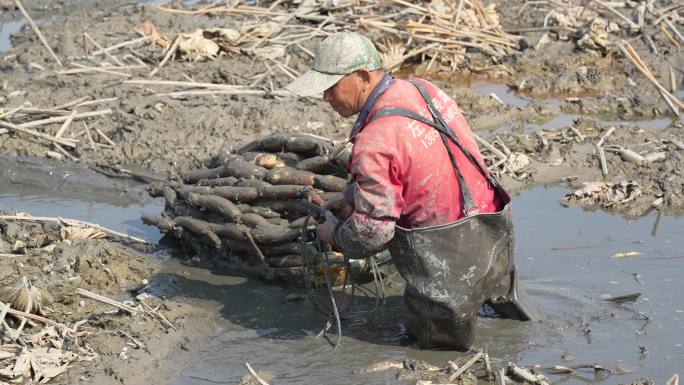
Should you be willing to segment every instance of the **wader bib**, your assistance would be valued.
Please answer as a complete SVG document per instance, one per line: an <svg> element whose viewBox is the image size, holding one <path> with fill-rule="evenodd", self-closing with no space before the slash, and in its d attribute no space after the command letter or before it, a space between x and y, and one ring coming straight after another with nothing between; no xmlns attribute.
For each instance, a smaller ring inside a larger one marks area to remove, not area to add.
<svg viewBox="0 0 684 385"><path fill-rule="evenodd" d="M514 237L509 196L485 167L466 149L435 107L430 96L422 84L416 81L410 81L417 87L428 106L434 121L430 121L410 110L399 108L388 108L380 110L372 120L388 116L402 116L417 120L437 129L448 152L460 184L464 205L465 217L455 222L430 227L407 229L397 226L394 237L388 245L393 262L407 284L404 295L407 331L416 339L420 348L453 348L466 351L472 347L477 313L484 303L490 304L502 317L523 320L536 319L536 310L518 288L513 258L513 247ZM496 190L505 206L500 212L480 214L448 143L450 139L472 163L476 165Z"/></svg>

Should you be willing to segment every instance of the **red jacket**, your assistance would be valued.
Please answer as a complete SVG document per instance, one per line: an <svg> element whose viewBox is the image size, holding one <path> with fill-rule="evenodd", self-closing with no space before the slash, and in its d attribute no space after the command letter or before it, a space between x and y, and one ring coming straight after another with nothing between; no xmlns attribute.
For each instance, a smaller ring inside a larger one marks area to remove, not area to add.
<svg viewBox="0 0 684 385"><path fill-rule="evenodd" d="M409 109L432 121L426 104L416 87L407 81L398 79L377 99L369 114L365 125L353 140L354 144L350 169L354 181L345 193L355 210L349 219L337 226L334 236L336 245L344 252L353 257L367 256L381 250L393 238L395 225L405 228L418 228L454 222L464 217L462 196L459 182L445 147L437 130L425 124L406 117L390 116L368 123L381 108L396 107ZM428 81L416 79L425 85L436 107L467 149L483 164L482 157L465 118L455 102L445 93ZM495 212L501 209L500 199L491 185L475 165L470 162L454 143L450 142L451 147L466 182L481 213Z"/></svg>

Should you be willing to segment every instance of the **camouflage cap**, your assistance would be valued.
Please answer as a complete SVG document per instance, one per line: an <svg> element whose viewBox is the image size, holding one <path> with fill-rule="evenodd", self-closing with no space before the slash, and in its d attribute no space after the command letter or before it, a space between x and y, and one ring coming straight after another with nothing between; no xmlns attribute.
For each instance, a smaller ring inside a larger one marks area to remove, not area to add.
<svg viewBox="0 0 684 385"><path fill-rule="evenodd" d="M362 35L352 32L340 32L332 35L321 42L314 58L311 69L286 86L285 89L300 96L312 96L320 94L335 84L346 75L361 69L372 71L383 67L379 53L371 41Z"/></svg>

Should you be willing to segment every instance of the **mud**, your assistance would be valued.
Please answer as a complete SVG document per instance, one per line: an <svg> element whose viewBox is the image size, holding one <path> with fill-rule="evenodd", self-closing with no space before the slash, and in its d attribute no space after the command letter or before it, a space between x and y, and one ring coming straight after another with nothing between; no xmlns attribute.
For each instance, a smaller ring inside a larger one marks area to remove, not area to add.
<svg viewBox="0 0 684 385"><path fill-rule="evenodd" d="M518 172L499 170L507 188L515 193L518 266L547 320L531 325L484 320L479 327L478 345L486 346L498 368L510 360L543 367L562 363L571 354L577 361L600 362L611 368L623 362L635 372L606 378L589 373L551 379L572 382L628 383L643 375L664 383L666 373L681 369L680 311L676 297L682 286L674 273L681 262L681 219L667 215L682 213L682 150L673 143L682 141L682 120L673 117L657 91L615 48L593 51L579 47L582 27L575 32L521 32L521 52L500 63L474 52L454 69L432 66L416 57L398 76L418 75L435 81L458 102L475 130L489 141L498 137L511 151L526 155L532 163ZM314 338L326 321L306 301L290 302L304 293L227 275L197 255L182 255L169 259L163 252L110 240L88 240L68 245L58 241L55 227L22 223L9 235L3 230L2 253L11 253L17 239L27 244L19 257L1 258L0 285L12 282L21 273L42 284L58 298L50 316L68 324L88 317L86 341L101 355L94 363L80 363L53 382L138 383L203 384L209 382L238 382L245 374L244 361L270 373L276 383L407 383L408 379L397 379L397 369L362 375L359 370L379 361L423 360L442 367L455 355L442 352L422 352L401 345L403 332L396 316L401 308L399 284L385 306L370 314L375 299L362 297L346 320L344 346L334 355L323 338ZM80 161L46 159L54 146L22 134L0 132L0 200L3 209L22 210L35 215L77 217L156 242L160 235L139 223L141 213L158 214L162 206L144 195L143 187L121 169L157 179L206 165L225 146L236 147L271 132L307 132L344 140L354 120L340 118L321 100L246 96L195 96L176 98L155 95L175 88L121 84L120 76L98 73L63 75L11 3L0 1L0 114L19 106L50 108L82 97L115 100L78 108L79 113L111 108L113 113L85 121L90 129L98 128L116 144L113 148L96 135L91 147L82 121L74 122L65 136L80 139L72 154ZM241 18L171 15L142 4L118 1L92 5L76 0L59 2L36 0L26 5L61 59L98 66L106 59L84 60L83 31L105 47L135 38L134 27L148 19L167 37L201 28L239 26ZM236 53L205 62L170 61L157 75L159 79L248 85L268 69L263 61ZM588 213L577 207L564 208L558 204L566 193L586 181L636 180L643 194L631 203L611 209L638 221L600 212ZM124 301L140 293L142 279L148 279L149 304L159 307L180 331L167 330L159 322L106 312L112 308L72 295L78 286ZM669 63L673 64L677 94L681 99L684 57L662 34L652 33L659 55L650 55L642 38L632 42L659 79L669 79ZM508 0L499 3L504 30L539 27L549 8L524 8L525 1ZM664 152L666 158L647 164L627 163L616 152L606 152L608 175L603 178L594 145L610 126L617 127L605 145L628 148L640 154ZM118 53L127 64L136 64L135 55L149 67L128 72L144 80L163 55L162 47L149 45ZM645 293L636 304L617 306L601 302L602 296L638 292ZM288 66L299 72L307 69L309 58L302 50L290 47ZM281 88L290 79L278 70L257 86L267 90ZM115 331L122 330L144 343L148 350L135 348ZM16 125L49 116L44 114L15 115L11 119ZM304 47L314 51L319 39L301 42ZM60 123L38 129L55 135ZM610 16L594 8L583 17ZM610 258L631 251L642 253L630 258ZM52 241L59 244L51 252L40 248ZM649 210L659 197L664 210ZM536 185L565 185L544 190ZM581 141L570 127L586 136Z"/></svg>
<svg viewBox="0 0 684 385"><path fill-rule="evenodd" d="M25 27L11 37L15 47L2 54L3 72L7 74L0 96L0 108L7 110L28 103L34 107L48 108L81 97L119 99L77 109L82 112L111 108L113 113L88 121L89 127L96 127L117 144L113 148L96 136L97 146L89 145L82 122L75 122L71 129L80 140L73 154L81 163L104 167L144 169L163 174L202 166L223 147L240 145L254 138L276 131L314 133L337 139L346 138L352 119L339 118L324 102L315 99L271 98L244 96L194 96L175 99L155 94L173 90L169 87L126 85L117 76L99 73L59 75L52 60L29 28ZM568 129L575 119L598 119L606 123L633 120L631 126L639 128L670 129L668 134L677 137L676 127L682 123L666 115L669 111L657 92L629 63L613 54L603 56L577 50L574 41L552 41L542 48L528 46L505 63L486 63L480 54L471 55L454 71L435 66L426 72L426 63L406 67L398 74L425 76L439 83L461 106L475 130L494 130L504 136L516 136L519 129L530 132L546 128ZM56 51L62 57L81 58L85 53L81 33L86 31L105 47L135 37L134 28L145 20L151 20L163 36L215 26L234 27L242 21L238 18L211 18L167 14L147 6L113 3L105 8L76 10L74 4L66 3L61 10L58 23L53 15L41 24L44 33L50 36ZM244 55L230 54L202 63L171 61L159 72L162 79L230 84L249 84L251 79L267 70L265 65ZM24 135L0 134L0 145L5 155L45 157L52 146ZM622 167L617 175L639 179L652 184L664 174L653 167L636 170ZM151 66L163 55L162 47L152 45L135 48L132 53ZM563 152L563 160L569 167L590 166L586 150ZM289 66L297 71L305 71L309 58L300 49L288 50ZM550 165L547 158L534 165L538 175L560 175L559 169ZM290 81L280 71L271 76L275 90ZM512 29L526 27L519 20L503 18L504 27ZM12 123L19 124L43 117L39 115L17 115ZM669 77L664 63L652 62L661 78ZM33 6L39 17L51 11L51 4ZM681 53L673 52L668 58L678 69L683 58ZM149 69L133 70L134 77L144 78ZM681 208L678 199L666 199L666 205ZM613 137L615 145L630 146L615 138L633 138L629 135ZM527 186L554 178L528 179ZM53 124L42 130L53 134L60 124ZM313 39L303 45L313 50L319 40ZM510 10L514 12L523 5L511 0ZM540 33L523 33L526 40ZM600 174L589 172L586 177L595 178ZM649 196L663 192L656 188ZM656 40L660 47L668 42ZM517 182L509 186L517 190ZM33 63L45 68L42 72ZM530 156L540 158L531 151Z"/></svg>
<svg viewBox="0 0 684 385"><path fill-rule="evenodd" d="M575 375L547 375L552 382L626 384L647 376L661 383L678 370L682 347L678 337L680 315L676 297L681 287L673 270L682 263L678 235L682 219L664 216L654 233L655 212L637 222L606 213L588 213L579 208L563 208L557 202L566 193L564 188L538 188L514 198L514 219L517 235L516 258L525 285L545 318L537 324L491 319L479 320L477 346L487 348L495 368L505 367L511 361L541 369L559 365L570 366L596 362L614 373L595 374L592 369L578 371ZM244 362L273 375L273 382L288 384L309 383L414 384L400 368L405 359L422 361L443 368L447 360L458 361L466 356L455 352L420 351L404 344L404 330L396 315L401 309L401 285L391 283L385 305L373 311L374 298L359 295L344 316L342 346L333 352L329 343L317 335L327 318L317 314L307 301L291 301L294 289L260 285L255 281L213 275L201 268L185 267L173 274L179 279L178 294L208 298L220 305L222 315L219 330L189 362L174 384L203 384L209 382L237 382L245 372ZM612 304L603 301L606 297L638 292L643 293L636 303ZM638 253L630 257L612 257L630 251ZM642 355L639 346L645 346L649 352ZM475 374L483 375L479 364ZM334 339L334 330L327 337Z"/></svg>
<svg viewBox="0 0 684 385"><path fill-rule="evenodd" d="M152 365L156 367L155 377L159 383L169 382L179 370L171 363L195 348L194 342L213 331L216 313L200 301L190 303L165 298L170 281L160 278L160 273L168 256L151 246L115 238L97 239L64 239L63 226L55 222L37 222L0 219L0 287L11 285L25 277L33 284L46 290L54 299L43 312L45 317L68 325L87 320L80 328L79 346L91 349L96 359L76 363L65 373L54 379L50 383L74 383L80 381L95 381L99 383L149 383L149 378L139 375ZM158 233L147 231L137 218L144 212L155 212L163 207L146 196L142 184L108 178L83 166L55 167L44 160L3 158L4 175L0 182L0 208L17 210L30 215L75 218L97 223L108 228L154 241L159 238ZM148 317L132 316L95 301L83 298L74 292L79 287L119 301L133 301L139 304L140 297L151 307L160 306L161 311L178 330L173 330ZM33 334L40 326L25 328L26 333ZM11 327L15 325L8 317Z"/></svg>
<svg viewBox="0 0 684 385"><path fill-rule="evenodd" d="M642 193L637 199L625 204L616 205L611 209L631 217L637 217L650 211L655 200L662 197L665 203L656 205L671 214L681 214L684 207L682 199L682 177L681 172L684 153L680 146L681 128L675 126L656 131L623 125L607 126L591 119L577 119L573 125L577 133L569 129L541 130L531 134L502 133L496 136L514 153L521 153L529 157L531 163L525 167L525 172L522 178L509 172L502 175L503 182L511 191L518 192L528 188L530 184L545 184L566 182L569 188L579 188L584 182L599 181L619 182L633 180L640 184ZM620 149L630 149L649 158L658 153L658 160L639 162L626 160L619 152ZM603 142L603 146L612 150L605 150L606 165L608 174L603 176L596 145L612 127L613 131ZM586 209L597 209L596 205L584 204Z"/></svg>
<svg viewBox="0 0 684 385"><path fill-rule="evenodd" d="M73 155L90 164L113 165L134 165L162 172L199 165L208 154L215 153L225 141L235 145L274 131L301 131L317 133L337 139L346 137L351 121L339 118L321 100L273 99L244 96L222 97L196 96L178 100L153 95L164 87L121 85L118 77L106 74L56 75L55 64L29 28L25 27L20 32L12 35L13 48L3 54L2 61L7 83L0 95L0 108L8 109L29 102L35 107L49 107L82 97L120 99L82 110L112 108L114 113L89 122L117 142L116 148L99 148L94 152L84 139ZM562 113L600 115L605 119L651 119L667 114L668 110L653 87L622 59L603 57L576 51L572 42L552 42L543 49L527 48L507 62L498 64L480 63L485 70L476 70L476 64L485 60L477 54L471 56L454 72L438 68L424 73L425 64L409 67L402 74L410 72L436 80L458 101L476 129L493 129L503 126L534 124L557 116ZM113 2L105 8L72 10L73 4L69 3L59 11L69 14L58 21L46 21L41 26L60 56L78 58L84 55L82 32L87 32L104 46L135 38L134 27L149 18L163 35L192 31L199 27L231 27L239 24L240 19L198 17L167 14L148 7ZM249 84L252 78L267 70L265 65L246 56L232 54L204 63L170 62L159 74L164 79L186 81L185 75L195 81L231 84ZM523 95L543 98L528 104L508 103L502 105L487 95L479 95L462 86L465 79L479 79L504 82ZM2 135L3 152L20 155L45 156L49 146L25 137ZM154 64L164 54L160 46L144 46L133 51L147 63ZM306 70L309 58L299 49L289 49L290 67L298 71ZM274 88L278 89L290 80L277 71L272 78ZM674 53L667 58L676 64L682 60L681 53ZM315 48L318 40L312 39L303 45L310 50ZM150 69L130 71L137 77L143 77ZM504 26L515 28L520 26L504 17ZM16 124L38 117L17 117ZM46 14L41 5L35 5L36 12ZM660 65L658 75L665 75L665 67ZM511 1L512 12L521 5ZM45 67L44 71L37 70L31 63ZM47 132L56 130L59 125L52 125ZM629 86L628 78L636 83Z"/></svg>
<svg viewBox="0 0 684 385"><path fill-rule="evenodd" d="M190 341L208 332L207 319L211 313L203 314L201 308L148 295L145 302L152 306L159 306L179 331L169 330L156 320L125 315L101 303L79 297L74 290L81 288L121 301L130 300L135 295L145 292L152 283L146 283L159 270L159 265L148 258L152 248L102 239L89 239L77 241L62 240L59 234L60 225L8 220L1 220L2 236L0 243L0 286L12 285L21 277L27 277L33 284L46 290L54 299L43 312L47 318L69 325L82 320L87 322L79 329L83 334L76 343L93 351L97 357L92 361L75 365L66 373L56 378L52 383L73 383L79 380L101 383L123 382L130 383L150 383L138 374L149 365L159 366L157 376L172 375L174 369L169 363L169 357L174 355ZM12 319L8 319L11 327L16 327ZM32 334L31 327L24 331Z"/></svg>

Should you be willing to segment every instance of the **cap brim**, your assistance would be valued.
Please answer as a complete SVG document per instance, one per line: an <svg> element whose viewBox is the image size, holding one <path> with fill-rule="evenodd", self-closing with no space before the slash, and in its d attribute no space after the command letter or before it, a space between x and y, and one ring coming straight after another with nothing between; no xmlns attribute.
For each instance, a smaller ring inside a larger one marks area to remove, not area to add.
<svg viewBox="0 0 684 385"><path fill-rule="evenodd" d="M344 74L336 75L323 73L313 70L309 70L296 79L285 87L285 89L299 96L306 97L319 95L329 88L336 84L339 80L343 78Z"/></svg>

